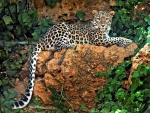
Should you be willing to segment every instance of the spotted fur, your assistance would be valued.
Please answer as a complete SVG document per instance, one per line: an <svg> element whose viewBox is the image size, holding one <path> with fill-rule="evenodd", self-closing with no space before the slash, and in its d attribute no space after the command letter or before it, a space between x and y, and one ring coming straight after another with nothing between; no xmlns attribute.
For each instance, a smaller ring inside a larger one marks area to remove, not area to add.
<svg viewBox="0 0 150 113"><path fill-rule="evenodd" d="M132 41L123 37L110 37L109 35L110 25L111 27L112 16L105 12L101 11L99 13L95 15L93 21L91 21L91 23L86 25L80 24L73 24L59 23L55 25L52 26L47 32L44 38L41 39L37 44L32 53L30 57L29 76L29 80L25 95L24 96L21 100L12 104L12 108L14 109L21 108L25 107L30 101L32 95L34 84L35 79L36 63L38 56L38 55L42 50L46 50L55 51L61 50L64 48L74 48L78 45L76 44L90 44L98 46L102 45L103 46L109 46L115 44L119 46L125 47L126 46L133 42Z"/></svg>

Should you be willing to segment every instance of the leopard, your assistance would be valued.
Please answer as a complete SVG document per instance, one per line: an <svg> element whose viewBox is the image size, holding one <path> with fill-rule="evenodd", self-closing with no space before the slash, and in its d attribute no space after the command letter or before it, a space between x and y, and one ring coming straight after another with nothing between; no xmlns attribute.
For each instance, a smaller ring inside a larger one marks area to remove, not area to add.
<svg viewBox="0 0 150 113"><path fill-rule="evenodd" d="M51 52L59 51L63 49L74 48L72 49L76 48L77 45L82 44L88 44L98 46L103 46L107 47L113 45L117 45L121 47L125 47L132 43L132 41L133 40L122 37L113 37L109 36L109 32L110 32L113 15L110 14L105 11L99 11L98 13L94 15L94 19L90 21L91 22L87 24L83 23L78 23L80 24L75 23L69 24L71 23L62 22L55 24L48 29L44 37L39 40L39 41L34 48L30 56L29 65L29 73L28 84L26 90L26 92L22 99L19 101L15 101L11 106L12 109L15 109L24 108L30 101L31 100L34 87L35 75L36 67L36 63L38 58L38 54L42 51L44 50L53 51Z"/></svg>

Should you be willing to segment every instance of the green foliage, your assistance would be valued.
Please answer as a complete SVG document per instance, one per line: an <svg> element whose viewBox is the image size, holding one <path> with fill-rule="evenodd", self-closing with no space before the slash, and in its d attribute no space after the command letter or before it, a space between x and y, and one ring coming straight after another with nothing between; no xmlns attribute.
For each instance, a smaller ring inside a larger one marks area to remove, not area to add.
<svg viewBox="0 0 150 113"><path fill-rule="evenodd" d="M80 107L81 110L83 110L87 108L83 103Z"/></svg>
<svg viewBox="0 0 150 113"><path fill-rule="evenodd" d="M111 112L118 109L118 104L115 99L115 97L116 93L115 95L116 91L118 95L121 95L121 90L117 90L120 88L121 88L121 80L126 78L126 71L125 73L126 68L130 68L131 64L130 62L125 62L115 68L112 68L111 66L111 70L108 72L101 73L99 72L95 73L97 77L98 76L104 76L109 79L108 80L107 84L103 87L103 91L99 90L97 92L97 96L98 94L97 98L94 99L95 103L101 103L99 106L98 108L100 112ZM102 103L100 102L104 102Z"/></svg>
<svg viewBox="0 0 150 113"><path fill-rule="evenodd" d="M97 110L94 108L92 108L89 113L97 113ZM105 113L104 111L103 113Z"/></svg>
<svg viewBox="0 0 150 113"><path fill-rule="evenodd" d="M57 108L53 110L54 113L54 111L59 113L59 112L63 113L70 112L72 111L65 105L66 99L64 91L57 92L55 88L49 87L50 91L51 89L52 94L50 98L53 100L54 104L54 106Z"/></svg>
<svg viewBox="0 0 150 113"><path fill-rule="evenodd" d="M4 15L2 19L3 19L6 25L13 23L12 22L12 20L10 16Z"/></svg>
<svg viewBox="0 0 150 113"><path fill-rule="evenodd" d="M44 0L44 1L46 5L52 7L50 8L54 8L57 2L61 2L63 0Z"/></svg>
<svg viewBox="0 0 150 113"><path fill-rule="evenodd" d="M129 0L125 1L121 0L122 1L118 0L116 2L116 6L112 7L112 8L115 12L115 14L112 23L112 29L113 27L111 34L113 36L123 36L127 38L131 39L135 42L139 43L140 44L140 48L144 46L146 42L146 36L148 35L148 31L147 30L149 26L150 20L150 18L148 18L148 14L145 14L141 12L136 12L138 13L134 15L133 16L134 12L135 5L146 2L148 0L133 0L135 1ZM113 33L114 32L116 33Z"/></svg>
<svg viewBox="0 0 150 113"><path fill-rule="evenodd" d="M44 19L40 21L39 23L36 9L35 9L28 11L25 10L25 6L24 2L12 3L9 2L9 0L1 0L0 3L0 15L2 18L0 21L0 28L1 26L0 33L0 59L1 63L0 64L1 72L0 74L3 76L0 76L0 85L2 89L0 93L4 95L0 96L0 100L3 100L1 104L3 108L2 108L0 112L12 112L10 111L11 109L7 106L7 102L9 106L12 102L12 98L13 100L16 95L12 96L14 94L13 92L9 92L10 88L10 86L12 86L15 84L10 80L15 77L19 77L19 73L22 65L26 62L30 52L24 55L20 54L20 52L25 44L31 44L36 41L40 38L42 34L45 34L46 30L53 24L51 20L49 19ZM18 56L18 57L11 59L9 58L15 54L19 55ZM14 110L14 113L17 112L24 113L24 111L22 110ZM27 38L29 37L34 37L32 38ZM6 98L7 96L11 98ZM18 44L22 44L23 45L18 45ZM38 25L41 24L40 26Z"/></svg>
<svg viewBox="0 0 150 113"><path fill-rule="evenodd" d="M1 94L0 99L1 99L0 103L1 107L0 112L4 113L8 113L11 112L10 106L13 101L12 100L13 98L17 96L16 92L12 91L14 90L9 89L7 90L6 90Z"/></svg>
<svg viewBox="0 0 150 113"><path fill-rule="evenodd" d="M132 80L132 84L130 88L126 91L122 88L121 81L125 79L126 77L127 70L130 68L131 64L130 62L125 62L115 68L112 68L109 72L101 73L95 73L97 77L98 76L104 76L108 78L108 81L106 85L104 86L103 91L99 90L97 92L97 96L94 101L98 104L99 108L95 108L101 113L107 112L114 113L118 111L121 113L129 113L127 112L140 113L145 111L149 111L150 102L149 104L148 104L150 96L150 90L149 92L150 84L148 81L150 80L149 74L150 72L150 67L141 65L138 68L133 74Z"/></svg>
<svg viewBox="0 0 150 113"><path fill-rule="evenodd" d="M17 3L11 3L7 0L1 0L0 3L1 4L2 4L0 8L0 14L2 18L0 21L0 28L1 26L0 33L0 60L4 60L8 58L10 53L16 49L17 47L17 42L20 41L25 40L24 36L29 35L31 35L31 33L33 30L33 26L36 25L37 21L37 13L35 9L28 12L26 12L23 8L21 4ZM0 67L3 68L3 62Z"/></svg>
<svg viewBox="0 0 150 113"><path fill-rule="evenodd" d="M38 18L36 9L29 11L28 12L24 10L25 11L21 11L23 12L18 15L18 19L21 26L22 25L24 27L29 27L29 28L33 27L33 23L37 21Z"/></svg>
<svg viewBox="0 0 150 113"><path fill-rule="evenodd" d="M77 11L76 14L77 18L81 21L84 20L85 12L81 11Z"/></svg>
<svg viewBox="0 0 150 113"><path fill-rule="evenodd" d="M34 32L32 33L33 39L32 40L34 41L38 41L41 37L42 39L41 35L44 35L49 27L53 25L53 23L51 19L48 19L46 18L42 20L41 19L40 26L36 27L34 27Z"/></svg>
<svg viewBox="0 0 150 113"><path fill-rule="evenodd" d="M17 96L16 93L9 89L14 85L14 84L11 79L14 77L19 77L19 72L22 65L27 61L27 57L30 52L24 55L21 55L20 52L22 50L22 46L18 45L19 40L20 41L25 41L28 36L32 36L33 30L34 32L34 27L37 27L38 19L37 13L36 9L31 10L27 12L24 8L25 4L24 6L23 3L10 3L9 0L1 0L0 3L0 17L1 15L0 24L0 28L1 26L0 33L0 62L1 60L0 67L1 71L0 72L0 89L1 87L0 94L1 92L0 99L0 106L1 104L0 112L7 113L11 112L10 105L11 104L13 99ZM18 56L18 57L11 59L10 57L14 55L15 54L19 55ZM20 111L20 112L23 110L17 110L13 113Z"/></svg>
<svg viewBox="0 0 150 113"><path fill-rule="evenodd" d="M35 112L42 112L44 107L43 106L40 100L40 98L34 98L34 100L33 98L28 106L27 104L27 109L29 106L29 109L32 105L32 107L36 106L36 109L32 110ZM30 110L29 113L31 112ZM26 112L25 111L25 113L26 113Z"/></svg>
<svg viewBox="0 0 150 113"><path fill-rule="evenodd" d="M0 20L1 25L0 26L2 29L0 30L1 32L1 34L0 34L3 40L9 40L13 38L11 38L12 34L13 34L15 38L19 39L20 41L22 38L24 33L25 34L31 33L32 30L33 32L33 26L36 25L36 24L38 20L37 21L38 17L37 19L37 13L35 9L27 12L27 11L22 9L21 5L18 3L19 4L11 3L12 4L8 3L7 4L5 3L7 2L3 1L2 4L5 4L7 5L6 6L2 5L4 7L1 7L2 13L1 11L2 20Z"/></svg>

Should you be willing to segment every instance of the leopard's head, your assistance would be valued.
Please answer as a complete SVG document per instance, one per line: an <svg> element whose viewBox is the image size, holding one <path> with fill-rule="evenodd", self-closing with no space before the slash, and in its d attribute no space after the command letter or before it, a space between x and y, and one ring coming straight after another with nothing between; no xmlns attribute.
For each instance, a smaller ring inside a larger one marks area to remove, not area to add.
<svg viewBox="0 0 150 113"><path fill-rule="evenodd" d="M97 29L98 28L102 31L106 32L110 30L112 20L113 14L110 13L110 14L104 11L99 11L98 13L94 15L94 18L92 22L91 20L92 26L93 24L93 29Z"/></svg>

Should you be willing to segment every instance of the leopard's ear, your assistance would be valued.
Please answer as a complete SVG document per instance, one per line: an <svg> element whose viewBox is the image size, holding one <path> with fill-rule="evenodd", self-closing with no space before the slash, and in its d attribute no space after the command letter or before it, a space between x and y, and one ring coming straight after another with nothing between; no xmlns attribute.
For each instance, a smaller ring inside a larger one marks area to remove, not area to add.
<svg viewBox="0 0 150 113"><path fill-rule="evenodd" d="M98 11L96 10L92 10L92 14L95 14L93 15L98 14Z"/></svg>
<svg viewBox="0 0 150 113"><path fill-rule="evenodd" d="M115 15L115 11L109 11L108 14L109 14L113 17Z"/></svg>

